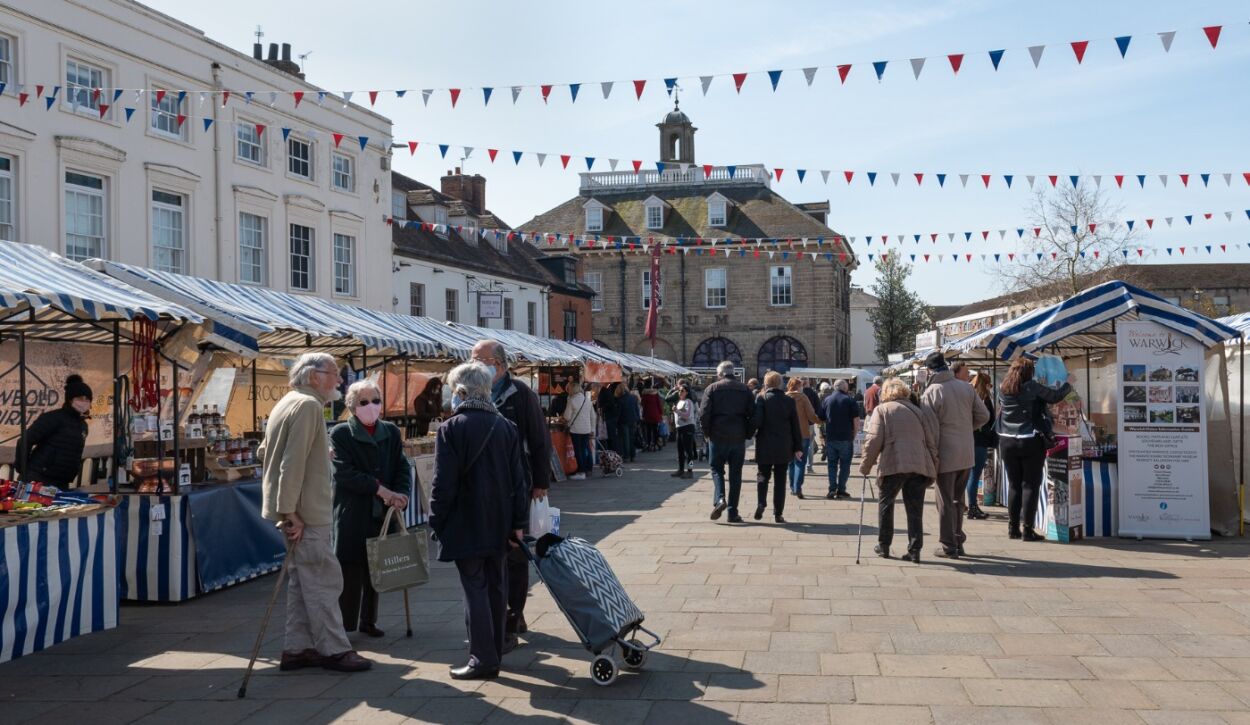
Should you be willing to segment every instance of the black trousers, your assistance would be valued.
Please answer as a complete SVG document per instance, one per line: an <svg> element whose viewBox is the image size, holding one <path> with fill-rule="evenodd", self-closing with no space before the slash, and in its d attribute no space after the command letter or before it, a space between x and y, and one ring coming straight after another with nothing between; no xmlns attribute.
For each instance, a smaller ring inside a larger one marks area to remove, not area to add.
<svg viewBox="0 0 1250 725"><path fill-rule="evenodd" d="M1007 472L1009 524L1012 529L1018 529L1023 522L1025 528L1032 529L1035 521L1044 471L1045 455L1044 443L1040 437L1024 438L1014 438L1003 436L1000 440L1000 454Z"/></svg>
<svg viewBox="0 0 1250 725"><path fill-rule="evenodd" d="M757 506L766 508L769 483L771 477L773 485L773 509L774 517L779 517L783 515L787 489L787 477L789 464L757 464Z"/></svg>
<svg viewBox="0 0 1250 725"><path fill-rule="evenodd" d="M894 512L897 496L902 493L907 524L908 540L908 552L920 552L923 544L923 514L925 495L928 482L922 475L905 473L888 475L878 480L878 529L878 540L883 550L889 551L894 535Z"/></svg>
<svg viewBox="0 0 1250 725"><path fill-rule="evenodd" d="M692 465L697 458L694 443L694 425L677 427L678 470L681 471Z"/></svg>
<svg viewBox="0 0 1250 725"><path fill-rule="evenodd" d="M471 658L479 667L489 668L499 668L503 652L506 609L507 576L504 565L505 555L498 555L493 557L455 560L464 593L465 617L468 632Z"/></svg>
<svg viewBox="0 0 1250 725"><path fill-rule="evenodd" d="M343 579L343 590L339 598L339 604L345 629L349 632L356 631L358 626L376 625L378 614L378 594L372 586L367 562L340 562Z"/></svg>
<svg viewBox="0 0 1250 725"><path fill-rule="evenodd" d="M506 556L507 582L507 634L518 634L517 627L523 616L529 588L529 562L524 553L518 548L512 548Z"/></svg>

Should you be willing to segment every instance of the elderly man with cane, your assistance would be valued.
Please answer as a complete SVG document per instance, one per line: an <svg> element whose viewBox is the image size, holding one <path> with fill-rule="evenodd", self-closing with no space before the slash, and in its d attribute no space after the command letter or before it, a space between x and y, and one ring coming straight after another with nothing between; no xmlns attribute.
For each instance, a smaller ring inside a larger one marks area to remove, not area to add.
<svg viewBox="0 0 1250 725"><path fill-rule="evenodd" d="M367 671L373 664L356 653L348 640L338 604L343 587L342 571L331 546L333 488L330 448L323 412L326 405L340 398L338 369L333 358L325 353L308 353L298 359L288 375L292 389L273 407L260 453L263 469L263 517L280 523L290 542L285 567L289 578L284 648L279 668L284 671L315 667L346 672Z"/></svg>
<svg viewBox="0 0 1250 725"><path fill-rule="evenodd" d="M936 483L937 494L936 507L940 523L939 534L941 545L934 555L940 558L954 559L964 555L963 508L963 496L967 481L975 462L973 431L989 422L989 412L972 387L958 378L948 367L942 353L936 350L926 358L925 364L930 373L929 383L921 397L921 407L933 413L939 425L939 455Z"/></svg>

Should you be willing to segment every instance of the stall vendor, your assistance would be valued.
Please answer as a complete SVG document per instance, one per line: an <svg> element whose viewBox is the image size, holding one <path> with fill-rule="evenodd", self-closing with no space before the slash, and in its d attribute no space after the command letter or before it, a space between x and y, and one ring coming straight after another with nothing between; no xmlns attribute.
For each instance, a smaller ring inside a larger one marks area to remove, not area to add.
<svg viewBox="0 0 1250 725"><path fill-rule="evenodd" d="M39 416L26 432L26 443L24 479L64 488L77 479L81 470L82 456L88 434L88 418L94 393L78 374L71 374L65 381L63 406L59 409L48 411Z"/></svg>

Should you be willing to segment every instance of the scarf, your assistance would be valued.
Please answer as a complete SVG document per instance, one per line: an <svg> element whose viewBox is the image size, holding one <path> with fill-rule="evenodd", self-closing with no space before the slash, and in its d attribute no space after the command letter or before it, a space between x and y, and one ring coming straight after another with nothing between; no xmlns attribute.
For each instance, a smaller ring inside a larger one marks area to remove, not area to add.
<svg viewBox="0 0 1250 725"><path fill-rule="evenodd" d="M463 410L479 410L488 411L492 413L499 414L496 407L491 401L475 398L470 398L461 402L453 412L453 414L461 412Z"/></svg>

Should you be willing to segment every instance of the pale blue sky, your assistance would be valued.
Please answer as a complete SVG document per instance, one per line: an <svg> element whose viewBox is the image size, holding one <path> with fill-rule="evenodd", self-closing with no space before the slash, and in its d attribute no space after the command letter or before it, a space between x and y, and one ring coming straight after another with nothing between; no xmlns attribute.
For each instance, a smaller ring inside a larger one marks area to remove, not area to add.
<svg viewBox="0 0 1250 725"><path fill-rule="evenodd" d="M453 144L446 161L430 150L397 153L396 169L435 186L460 146L477 147L465 168L488 177L488 205L505 220L518 225L575 194L582 156L597 156L596 171L611 157L655 162L658 146L655 124L671 106L659 78L821 66L810 89L799 71L787 72L774 94L765 75L751 75L738 95L729 77L717 78L704 98L695 78L684 82L682 106L697 126L697 162L721 164L763 163L788 170L775 189L794 202L830 200L832 226L864 247L863 235L975 231L974 243L921 243L930 252L1008 251L1009 241L980 242L979 230L1022 227L1029 198L1024 174L1173 174L1165 190L1152 175L1144 191L1134 183L1108 193L1127 219L1176 217L1175 227L1142 236L1142 243L1159 246L1239 244L1237 254L1200 256L1197 261L1250 262L1250 190L1240 173L1250 170L1245 82L1250 66L1250 9L1243 1L1195 0L1183 3L1122 0L1023 2L960 0L849 2L479 2L385 2L381 0L273 2L149 0L148 4L202 29L215 39L249 53L256 24L264 26L266 42L292 42L296 53L308 52L308 80L327 89L496 87L487 109L478 90L466 91L453 111L444 91L423 107L420 92L380 99L376 110L393 118L395 137ZM913 284L931 304L960 304L1000 292L992 265L917 264ZM545 106L533 87L513 106L508 86L583 81L577 104L569 104L567 88L556 88ZM604 102L598 81L651 78L640 103L626 81ZM550 151L541 170L531 156L515 167L508 151ZM1200 27L1224 24L1218 50L1211 49ZM1068 42L1091 40L1083 65L1077 66ZM962 189L957 174L996 174L990 191L975 177ZM953 78L945 54L967 52L962 70ZM1171 52L1164 54L1157 32L1178 30ZM1040 69L1034 69L1026 47L1046 44ZM1121 59L1112 37L1133 35L1126 60ZM917 82L906 59L931 57ZM877 82L870 62L891 59L882 84ZM1215 212L1215 220L1184 225L1182 215ZM985 51L1008 49L996 74ZM844 86L831 66L855 64ZM853 280L868 286L873 274L866 263ZM860 178L867 169L881 173L872 189ZM560 152L575 155L567 172L560 169ZM891 170L906 175L897 189L888 181ZM1012 190L1003 189L1004 173L1018 174ZM842 177L844 168L859 172L849 188ZM938 171L949 174L943 189L930 177ZM1196 177L1204 171L1214 174L1208 189ZM502 150L495 165L485 155L490 147ZM924 187L916 188L913 171L925 171ZM1223 172L1235 172L1233 188L1224 187ZM1174 174L1194 174L1186 190ZM809 170L803 185L793 174L796 167ZM817 170L834 170L826 187Z"/></svg>

